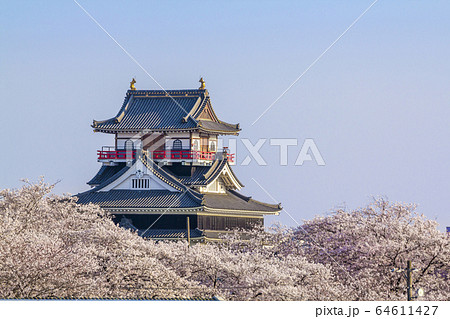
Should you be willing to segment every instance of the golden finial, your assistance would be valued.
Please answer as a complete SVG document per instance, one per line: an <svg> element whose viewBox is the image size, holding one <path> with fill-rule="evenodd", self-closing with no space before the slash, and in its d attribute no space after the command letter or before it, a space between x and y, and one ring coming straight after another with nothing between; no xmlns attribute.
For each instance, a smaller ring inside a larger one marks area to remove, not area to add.
<svg viewBox="0 0 450 319"><path fill-rule="evenodd" d="M205 80L204 82L203 77L201 77L199 81L201 83L201 87L200 85L199 90L204 90L205 88Z"/></svg>
<svg viewBox="0 0 450 319"><path fill-rule="evenodd" d="M135 85L133 85L137 82L136 81L133 77L132 80L130 83L130 90L136 90Z"/></svg>

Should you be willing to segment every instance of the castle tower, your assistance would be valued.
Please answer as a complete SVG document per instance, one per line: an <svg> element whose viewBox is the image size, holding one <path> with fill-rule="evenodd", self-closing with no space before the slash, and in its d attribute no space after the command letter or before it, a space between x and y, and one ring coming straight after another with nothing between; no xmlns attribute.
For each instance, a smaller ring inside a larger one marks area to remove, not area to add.
<svg viewBox="0 0 450 319"><path fill-rule="evenodd" d="M235 159L235 154L231 154L226 148L218 149L218 137L222 135L239 135L239 124L231 124L221 121L213 110L209 94L202 79L198 90L136 90L133 81L125 97L124 103L115 117L104 121L94 121L92 126L94 131L114 135L114 146L103 147L98 152L98 160L102 165L99 172L87 183L93 188L77 195L79 204L94 203L113 214L115 222L125 227L137 230L141 236L156 239L178 239L190 237L193 241L217 240L220 234L236 228L249 228L255 225L263 225L265 214L278 215L282 206L263 203L238 193L243 185L235 175L230 165Z"/></svg>

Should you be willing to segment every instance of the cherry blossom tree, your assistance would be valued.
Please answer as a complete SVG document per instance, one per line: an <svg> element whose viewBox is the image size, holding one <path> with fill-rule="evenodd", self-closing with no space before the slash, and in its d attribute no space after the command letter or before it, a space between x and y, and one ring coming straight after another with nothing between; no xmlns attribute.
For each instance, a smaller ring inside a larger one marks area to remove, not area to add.
<svg viewBox="0 0 450 319"><path fill-rule="evenodd" d="M4 190L0 192L0 297L5 298L176 298L192 296L187 288L192 285L179 276L172 270L167 268L155 258L151 250L152 246L138 236L116 226L108 214L95 205L79 206L71 196L49 196L52 186L41 181L36 184L28 183L19 190Z"/></svg>
<svg viewBox="0 0 450 319"><path fill-rule="evenodd" d="M223 237L221 242L188 246L186 241L170 242L158 242L143 239L131 230L122 228L114 224L110 215L95 205L78 205L74 197L51 195L52 186L41 181L35 184L27 182L21 189L0 191L0 298L133 298L156 299L179 298L210 298L218 295L228 300L399 300L405 297L405 281L401 273L390 271L394 268L404 268L409 259L417 270L413 275L415 288L424 288L428 300L449 300L449 239L437 229L437 224L416 213L414 206L378 200L368 207L350 212L339 210L325 217L318 217L295 229L278 226L266 231L262 228L244 232L236 230Z"/></svg>
<svg viewBox="0 0 450 319"><path fill-rule="evenodd" d="M340 298L341 284L334 279L330 267L309 262L302 256L292 254L288 255L276 254L276 250L266 245L268 240L275 240L276 235L254 230L246 240L242 240L237 232L226 238L219 244L195 245L189 248L183 243L178 243L181 249L174 249L174 243L165 243L157 245L160 249L161 259L167 266L172 265L179 275L189 280L210 288L214 295L219 295L228 300L336 300ZM265 238L265 242L259 239Z"/></svg>
<svg viewBox="0 0 450 319"><path fill-rule="evenodd" d="M415 289L422 288L425 292L425 296L420 300L450 300L450 241L446 234L439 231L437 223L416 212L416 205L397 203L391 203L383 199L376 199L370 206L349 212L340 209L325 217L317 217L310 221L306 221L302 227L297 228L295 236L298 240L304 241L303 251L309 261L331 266L341 282L354 290L347 299L362 300L405 300L406 292L406 281L404 277L405 271L393 272L392 269L405 269L408 260L412 260L412 266L416 269L413 273L413 284Z"/></svg>

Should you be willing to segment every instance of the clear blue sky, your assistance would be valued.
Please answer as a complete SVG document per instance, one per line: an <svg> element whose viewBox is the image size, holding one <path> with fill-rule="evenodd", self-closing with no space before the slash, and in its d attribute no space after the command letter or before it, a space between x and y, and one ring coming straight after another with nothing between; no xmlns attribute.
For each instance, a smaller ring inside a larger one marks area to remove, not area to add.
<svg viewBox="0 0 450 319"><path fill-rule="evenodd" d="M264 201L272 201L251 179L256 178L298 221L344 206L350 209L368 204L373 196L382 195L393 201L414 202L419 205L419 211L440 222L442 231L450 222L450 141L450 92L449 87L450 61L450 1L379 1L255 126L250 124L370 5L371 1L230 1L224 3L201 1L93 1L79 0L81 4L167 89L197 88L200 74L204 77L216 111L221 119L233 123L239 122L243 130L241 135L255 142L259 138L314 138L327 164L322 168L310 162L302 166L293 166L300 147L291 149L288 166L280 166L277 148L266 145L261 150L269 165L236 166L235 171L246 186L242 192ZM2 145L0 188L20 187L20 178L36 179L43 174L49 182L61 180L56 189L58 193L76 193L87 189L86 182L97 172L96 151L100 146L112 144L112 136L92 132L90 125L93 119L101 120L114 116L121 105L131 77L136 76L138 89L158 89L157 85L71 0L61 1L2 1L0 13L0 93L2 97L0 123ZM284 212L280 217L267 219L290 225L295 223Z"/></svg>

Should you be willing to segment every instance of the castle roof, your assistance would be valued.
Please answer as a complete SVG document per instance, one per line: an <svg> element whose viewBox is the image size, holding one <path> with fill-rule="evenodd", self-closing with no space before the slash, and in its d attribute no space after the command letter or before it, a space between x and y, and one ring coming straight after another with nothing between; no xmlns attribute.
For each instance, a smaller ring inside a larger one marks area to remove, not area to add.
<svg viewBox="0 0 450 319"><path fill-rule="evenodd" d="M106 191L87 192L76 195L80 204L87 204L92 203L111 211L155 211L165 209L172 211L183 209L190 209L218 211L256 213L276 213L282 210L280 206L260 202L234 191L228 191L223 194L201 194L199 201L194 197L182 192L174 192L163 190L110 190Z"/></svg>
<svg viewBox="0 0 450 319"><path fill-rule="evenodd" d="M228 190L225 194L216 194L208 193L203 195L203 205L209 209L229 210L250 211L256 211L269 213L273 213L281 211L281 206L278 204L270 204L261 202L254 200L250 197L245 196L237 192L232 190Z"/></svg>
<svg viewBox="0 0 450 319"><path fill-rule="evenodd" d="M115 166L111 166L103 165L101 167L97 173L91 180L87 182L87 184L93 186L97 186L101 184L113 176L120 171L125 167L126 163L122 162L124 163L119 163Z"/></svg>
<svg viewBox="0 0 450 319"><path fill-rule="evenodd" d="M138 230L139 235L145 238L149 238L157 240L174 239L182 239L182 238L186 239L188 236L187 230L181 229L148 229L146 230ZM191 239L198 239L205 238L204 232L196 228L195 229L191 229L189 234Z"/></svg>
<svg viewBox="0 0 450 319"><path fill-rule="evenodd" d="M98 205L105 209L109 209L128 208L132 209L137 208L191 208L201 206L201 200L197 200L194 198L183 193L164 190L110 190L108 191L98 191L82 193L77 195L78 199L78 203L83 204L93 203Z"/></svg>
<svg viewBox="0 0 450 319"><path fill-rule="evenodd" d="M223 170L226 165L230 173L237 182L241 188L244 186L237 178L228 162L226 158L216 160L209 166L197 166L194 171L192 175L188 176L183 176L173 175L184 184L190 186L204 186L215 180L219 176ZM170 166L162 166L162 169L169 173L174 174L170 169Z"/></svg>
<svg viewBox="0 0 450 319"><path fill-rule="evenodd" d="M237 135L240 130L239 124L229 124L218 119L212 108L210 98L207 90L203 89L196 90L128 90L125 97L123 105L115 117L102 121L94 121L92 126L95 131L107 133L128 132L140 132L144 130L155 131L202 131L219 134L230 134Z"/></svg>
<svg viewBox="0 0 450 319"><path fill-rule="evenodd" d="M278 213L281 209L280 205L275 205L263 203L252 199L232 190L227 190L227 193L219 194L201 193L191 188L189 184L184 180L171 172L158 166L154 161L146 156L140 157L140 159L153 174L164 182L178 191L160 190L136 190L114 189L107 191L103 191L104 188L118 179L128 171L133 166L125 166L110 177L102 182L96 187L88 191L76 195L80 204L86 204L91 203L96 204L103 208L114 211L117 210L156 210L161 208L171 210L196 208L199 210L217 210L233 212ZM225 160L216 160L208 169L199 171L204 173L199 181L203 184L216 179L226 164L229 166ZM194 181L187 181L195 185Z"/></svg>

